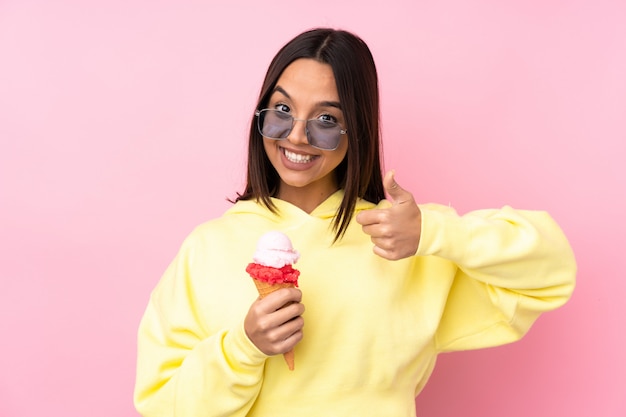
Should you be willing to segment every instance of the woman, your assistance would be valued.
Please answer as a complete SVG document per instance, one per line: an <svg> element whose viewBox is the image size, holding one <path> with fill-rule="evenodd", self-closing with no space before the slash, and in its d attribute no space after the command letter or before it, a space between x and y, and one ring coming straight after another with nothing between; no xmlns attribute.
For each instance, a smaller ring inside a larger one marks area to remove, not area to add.
<svg viewBox="0 0 626 417"><path fill-rule="evenodd" d="M391 172L382 179L379 150L377 71L368 47L358 37L343 31L316 29L297 36L279 51L268 69L250 130L247 186L234 205L221 217L204 224L192 232L154 290L140 326L135 404L143 416L381 416L415 416L414 398L426 383L439 352L495 346L520 339L541 313L558 307L568 299L573 289L576 265L568 242L547 213L504 209L476 211L460 217L449 206L417 205L411 193L398 186ZM246 270L259 236L272 229L286 232L302 255L298 263L300 288L282 289L260 300ZM296 353L296 369L289 372L280 355L294 348ZM385 190L393 201L383 200Z"/></svg>

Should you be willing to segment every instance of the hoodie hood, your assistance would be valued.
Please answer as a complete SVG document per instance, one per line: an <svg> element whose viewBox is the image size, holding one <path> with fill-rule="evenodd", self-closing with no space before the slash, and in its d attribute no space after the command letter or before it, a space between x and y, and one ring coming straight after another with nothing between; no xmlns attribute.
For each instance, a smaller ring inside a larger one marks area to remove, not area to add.
<svg viewBox="0 0 626 417"><path fill-rule="evenodd" d="M236 214L254 214L262 216L274 221L292 221L304 220L312 218L325 219L331 219L335 217L338 209L344 197L344 190L338 190L330 196L309 214L298 207L286 201L275 198L271 199L277 209L277 213L273 213L263 205L253 200L239 201L225 213L225 215ZM359 212L363 210L372 209L378 206L361 198L356 203L354 216ZM386 200L382 200L378 207L385 204Z"/></svg>

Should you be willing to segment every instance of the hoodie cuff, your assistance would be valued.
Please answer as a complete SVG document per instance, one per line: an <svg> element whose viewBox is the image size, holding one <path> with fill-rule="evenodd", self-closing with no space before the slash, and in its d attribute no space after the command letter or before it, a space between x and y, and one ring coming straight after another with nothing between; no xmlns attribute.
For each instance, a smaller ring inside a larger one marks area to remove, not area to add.
<svg viewBox="0 0 626 417"><path fill-rule="evenodd" d="M223 351L226 358L232 363L239 363L245 366L257 366L262 365L269 356L260 351L248 337L245 331L242 323L241 325L225 333L222 343Z"/></svg>

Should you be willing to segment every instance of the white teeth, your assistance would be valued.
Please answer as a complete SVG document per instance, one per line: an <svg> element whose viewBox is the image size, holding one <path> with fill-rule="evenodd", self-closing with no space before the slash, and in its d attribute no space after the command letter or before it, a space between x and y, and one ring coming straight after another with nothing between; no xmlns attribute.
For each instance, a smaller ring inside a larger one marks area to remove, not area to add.
<svg viewBox="0 0 626 417"><path fill-rule="evenodd" d="M313 158L313 156L311 155L303 155L288 151L287 149L283 149L283 151L288 160L294 163L306 163L310 162Z"/></svg>

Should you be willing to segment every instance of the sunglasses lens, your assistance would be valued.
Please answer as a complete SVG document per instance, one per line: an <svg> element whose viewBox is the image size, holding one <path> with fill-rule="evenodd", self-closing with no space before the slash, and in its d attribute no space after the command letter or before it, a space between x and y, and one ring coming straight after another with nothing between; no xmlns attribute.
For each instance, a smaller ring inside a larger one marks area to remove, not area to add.
<svg viewBox="0 0 626 417"><path fill-rule="evenodd" d="M275 139L285 139L289 134L293 124L293 120L292 116L285 112L269 110L264 110L259 113L258 124L259 130L262 135L268 138Z"/></svg>
<svg viewBox="0 0 626 417"><path fill-rule="evenodd" d="M310 144L315 147L327 150L333 150L337 148L341 137L341 127L335 123L330 123L319 120L309 120L307 124L308 134Z"/></svg>

